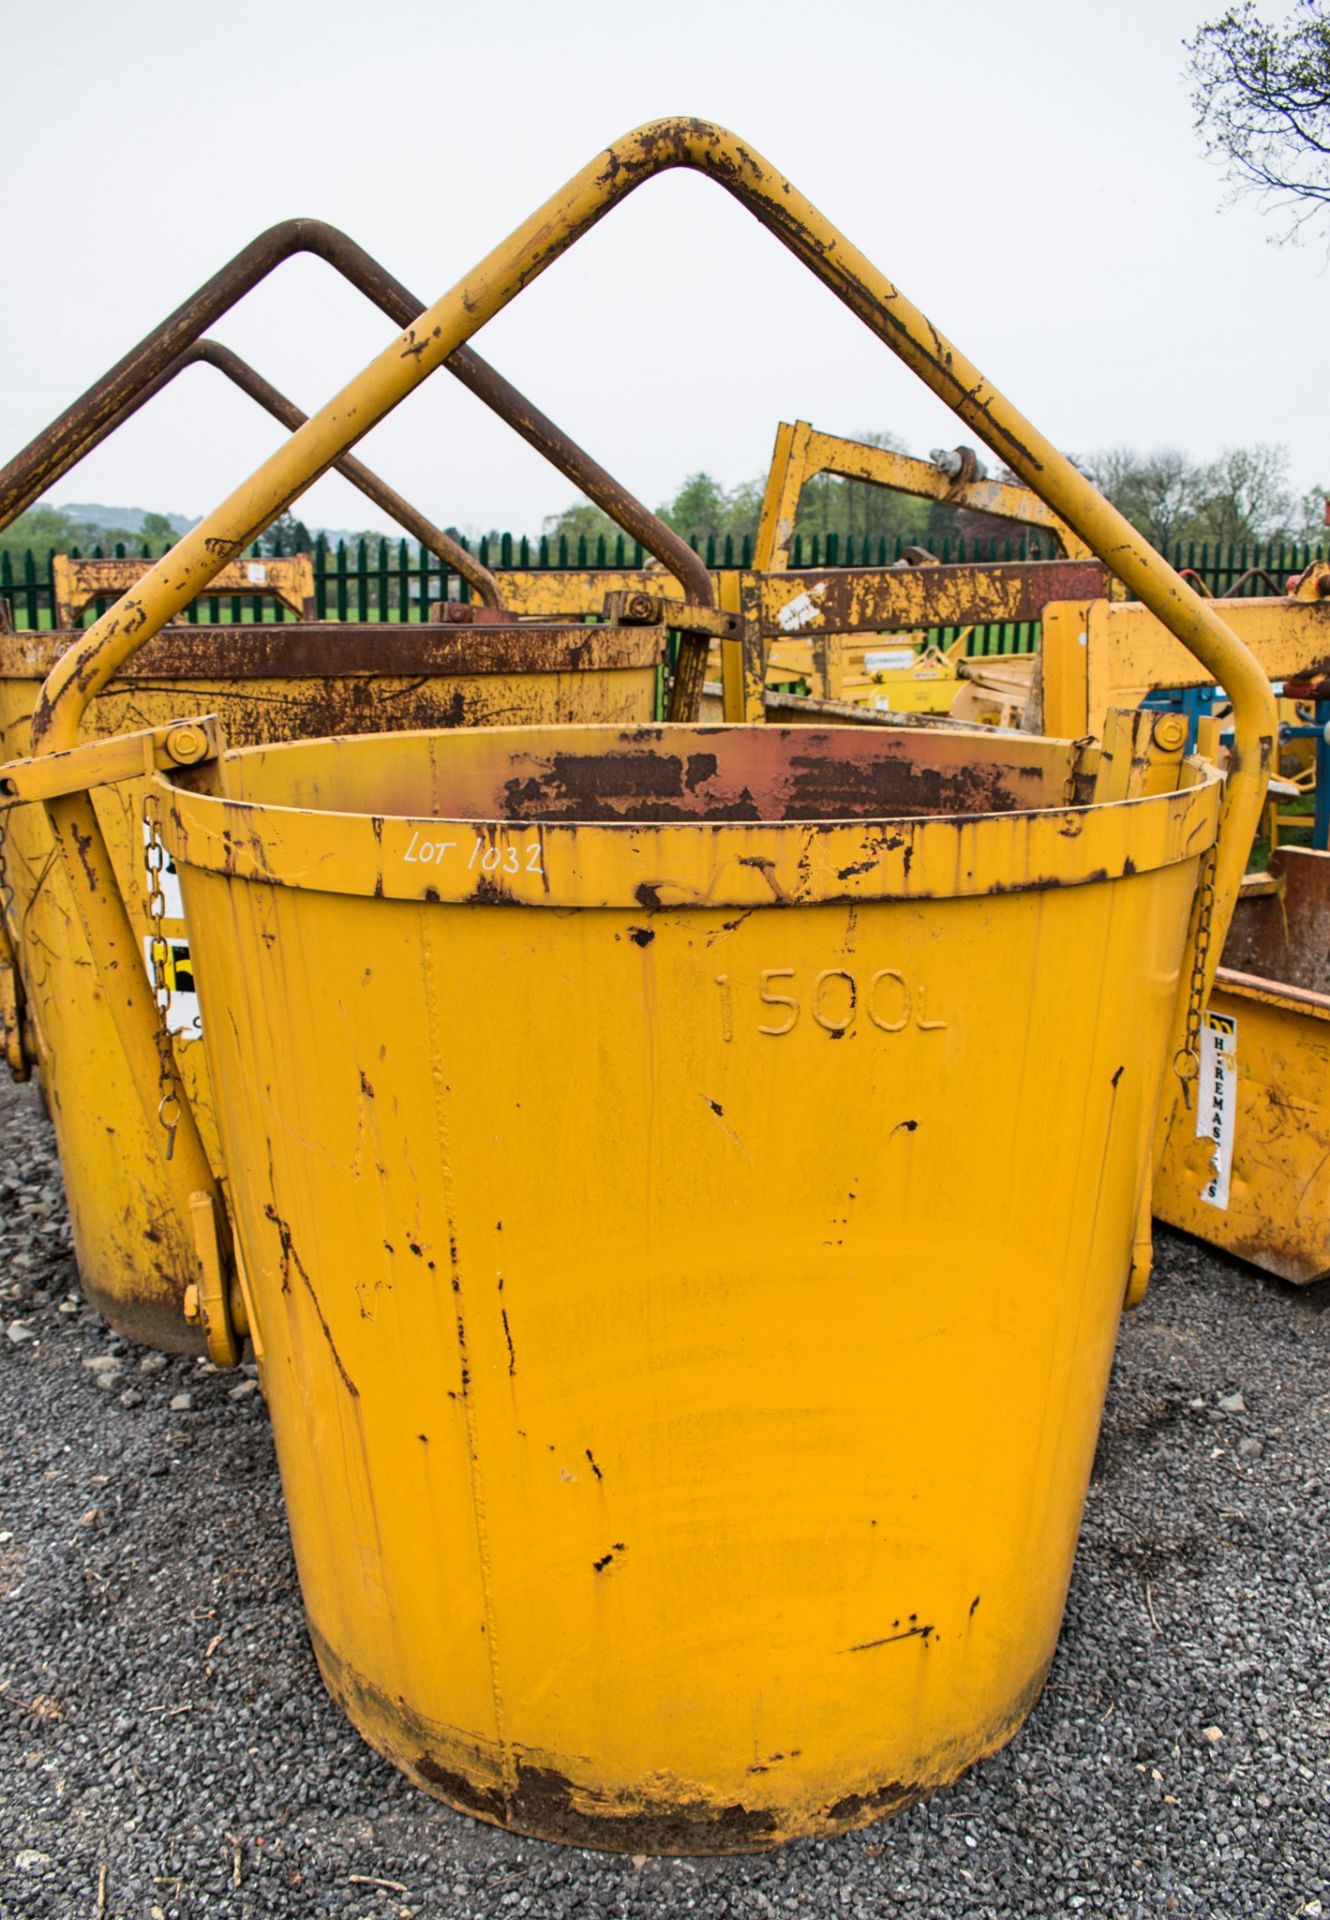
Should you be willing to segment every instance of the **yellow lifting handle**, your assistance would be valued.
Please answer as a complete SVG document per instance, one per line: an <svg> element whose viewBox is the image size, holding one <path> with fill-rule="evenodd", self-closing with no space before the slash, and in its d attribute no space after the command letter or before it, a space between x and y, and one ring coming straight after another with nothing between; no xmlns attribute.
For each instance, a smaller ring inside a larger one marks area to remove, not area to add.
<svg viewBox="0 0 1330 1920"><path fill-rule="evenodd" d="M676 118L646 124L603 152L390 345L78 639L49 675L34 719L33 750L42 754L76 745L82 711L132 654L193 598L317 478L606 213L650 176L678 166L698 170L737 198L927 384L997 456L1045 501L1224 686L1234 705L1235 738L1216 858L1211 971L1215 965L1259 819L1275 740L1276 716L1271 687L1253 657L1222 621L1048 440L1044 439L885 277L752 148L726 130L701 120ZM99 969L119 982L113 999L133 1063L144 1059L148 1075L144 1098L154 1097L157 1062L152 1042L153 1001L87 794L72 794L46 802ZM182 1127L171 1167L185 1181L207 1168L195 1133ZM144 982L142 995L126 990L130 975ZM210 1176L192 1186L213 1190Z"/></svg>

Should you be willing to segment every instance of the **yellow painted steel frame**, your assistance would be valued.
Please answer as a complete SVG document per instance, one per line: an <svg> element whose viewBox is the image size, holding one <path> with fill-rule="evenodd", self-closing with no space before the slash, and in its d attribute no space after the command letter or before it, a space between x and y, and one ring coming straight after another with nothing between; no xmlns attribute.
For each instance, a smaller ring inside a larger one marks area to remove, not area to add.
<svg viewBox="0 0 1330 1920"><path fill-rule="evenodd" d="M20 946L23 967L0 965L0 1042L11 1073L38 1070L61 1154L80 1281L87 1298L115 1327L137 1341L170 1351L197 1347L197 1335L181 1316L184 1288L196 1275L195 1213L182 1213L169 1181L162 1126L145 1113L40 803L50 795L89 787L141 956L154 932L143 852L148 766L181 761L183 714L216 714L229 749L300 736L599 721L631 725L655 720L666 633L647 627L394 623L320 627L288 621L275 626L169 627L133 659L85 711L79 747L15 764L0 781L9 901L6 916ZM71 633L0 634L0 760L25 750L43 682L72 640ZM171 896L160 927L170 949L173 1053L214 1170L223 1172L204 1048L193 1024L190 984L175 977L190 938ZM145 759L143 735L152 727L153 759Z"/></svg>
<svg viewBox="0 0 1330 1920"><path fill-rule="evenodd" d="M607 594L614 592L642 592L683 602L682 584L662 567L623 568L495 570L505 609L514 619L601 616Z"/></svg>
<svg viewBox="0 0 1330 1920"><path fill-rule="evenodd" d="M653 175L678 166L697 170L737 198L1019 475L1228 688L1235 705L1235 745L1216 856L1213 954L1222 942L1262 807L1276 734L1275 708L1267 679L1233 633L1056 448L1026 421L866 257L848 242L778 171L735 135L700 119L678 118L652 122L623 137L577 174L289 439L89 630L51 673L33 723L34 752L54 752L77 744L81 712L129 656L196 595L318 477L613 207ZM132 925L117 893L114 872L89 795L73 794L47 802L48 813L142 1099L157 1109L156 1010ZM221 1230L223 1207L197 1128L184 1108L169 1169L182 1212L189 1218L198 1191L210 1195Z"/></svg>
<svg viewBox="0 0 1330 1920"><path fill-rule="evenodd" d="M1220 783L1212 765L1150 753L1151 716L1129 716L1100 755L1021 735L776 727L531 727L310 740L249 750L154 784L199 963L203 1029L310 1633L325 1679L360 1731L415 1782L469 1813L552 1840L667 1853L762 1848L889 1815L1007 1739L1033 1703L1054 1650L1114 1344L1197 871L1215 841Z"/></svg>
<svg viewBox="0 0 1330 1920"><path fill-rule="evenodd" d="M218 571L212 583L213 591L224 595L274 599L290 610L299 621L313 621L317 615L313 562L308 552L286 556L236 558ZM52 559L55 627L72 629L95 599L122 595L147 574L152 562L138 557L110 558L78 558L58 553Z"/></svg>
<svg viewBox="0 0 1330 1920"><path fill-rule="evenodd" d="M1155 1136L1154 1215L1295 1284L1311 1284L1330 1270L1330 1210L1322 1177L1330 1144L1330 1000L1317 956L1325 951L1327 854L1297 848L1275 855L1270 885L1240 903L1226 953L1214 948L1218 966L1203 1043L1208 1059L1203 1092L1188 1102L1176 1086L1165 1093ZM1043 725L1055 733L1099 735L1111 713L1137 705L1150 691L1210 685L1213 680L1142 605L1100 602L1052 604L1045 612L1041 660ZM1330 671L1330 598L1299 596L1227 602L1225 616L1272 681ZM1266 927L1257 953L1247 923Z"/></svg>
<svg viewBox="0 0 1330 1920"><path fill-rule="evenodd" d="M1226 674L1183 646L1147 605L1102 601L1054 603L1045 608L1038 672L1042 702L1030 715L1043 731L1061 737L1099 736L1110 709L1138 706L1148 692L1205 686L1218 680L1234 698L1234 686ZM1297 674L1330 671L1330 600L1264 598L1224 602L1224 620L1268 680L1281 681Z"/></svg>
<svg viewBox="0 0 1330 1920"><path fill-rule="evenodd" d="M978 511L1051 533L1066 558L1090 558L1091 550L1034 490L996 480L953 480L932 463L891 450L820 432L804 421L779 424L764 496L752 564L758 573L787 569L800 496L808 481L822 472L945 504Z"/></svg>

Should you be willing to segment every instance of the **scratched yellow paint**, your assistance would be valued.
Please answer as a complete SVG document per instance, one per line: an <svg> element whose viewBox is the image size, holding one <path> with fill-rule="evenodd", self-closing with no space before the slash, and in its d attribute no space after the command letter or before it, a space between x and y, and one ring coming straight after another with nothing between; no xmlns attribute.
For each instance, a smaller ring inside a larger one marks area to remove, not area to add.
<svg viewBox="0 0 1330 1920"><path fill-rule="evenodd" d="M328 1680L358 1726L435 1793L524 1832L662 1850L763 1845L858 1824L945 1780L1007 1737L1031 1704L1052 1654L1138 1217L1200 858L1215 845L1215 926L1226 927L1263 797L1275 719L1268 685L1240 643L1091 486L778 171L724 129L682 118L638 129L594 160L302 428L74 646L48 680L34 735L40 753L74 747L86 702L253 534L637 184L669 166L695 167L745 203L1222 677L1235 698L1238 754L1224 793L1198 764L1132 794L1137 755L1102 755L1115 797L1083 797L1074 747L1025 737L738 727L622 740L623 755L653 786L637 820L617 818L601 741L561 797L554 774L577 757L558 734L466 732L255 749L160 790L194 944L228 1200L271 1403L307 1606ZM45 804L141 1098L154 1100L153 1012L103 836L86 793ZM169 1177L182 1207L223 1205L197 1124L184 1112ZM886 757L818 800L825 761Z"/></svg>
<svg viewBox="0 0 1330 1920"><path fill-rule="evenodd" d="M1330 980L1318 927L1323 925L1330 855L1308 849L1285 849L1276 855L1270 876L1249 875L1212 996L1201 1085L1186 1099L1180 1086L1169 1087L1157 1135L1153 1203L1156 1216L1295 1284L1310 1284L1330 1270L1330 1200L1322 1177L1330 1146ZM1053 732L1099 733L1109 708L1136 704L1150 691L1211 685L1212 679L1149 610L1137 603L1059 603L1046 608L1033 709ZM1320 671L1330 652L1330 600L1293 596L1225 603L1224 616L1273 682Z"/></svg>
<svg viewBox="0 0 1330 1920"><path fill-rule="evenodd" d="M1008 1736L1034 1700L1057 1634L1127 1273L1199 852L1214 839L1218 787L1194 762L1175 789L1079 817L1061 810L1071 750L1057 743L900 734L822 736L829 819L799 819L808 733L765 727L416 735L253 751L160 789L199 957L205 1043L307 1611L326 1674L358 1727L425 1787L506 1825L612 1845L714 1847L761 1845L860 1823L943 1781ZM956 794L983 768L1026 810L963 818L856 819L854 769L891 761ZM706 820L742 791L786 795L787 820ZM648 819L675 793L679 820Z"/></svg>
<svg viewBox="0 0 1330 1920"><path fill-rule="evenodd" d="M778 424L751 563L755 572L786 572L803 487L818 474L827 473L904 494L977 511L1045 532L1067 558L1089 558L1091 551L1031 488L986 479L952 480L934 463L817 431L804 421ZM884 652L887 643L828 633L818 643L777 635L768 648L768 679L773 685L804 678L813 695L871 706L880 703L893 712L949 712L962 683L955 671L933 671L929 660L875 670L864 667L864 651ZM954 607L940 610L927 625L970 625L1012 618L988 571L978 566L956 590ZM893 636L897 649L925 637L901 631ZM898 592L903 584L894 569L889 584ZM908 582L910 569L898 570Z"/></svg>
<svg viewBox="0 0 1330 1920"><path fill-rule="evenodd" d="M1330 1161L1330 992L1322 959L1320 991L1288 986L1282 979L1219 971L1207 1021L1227 1057L1218 1101L1208 1060L1198 1098L1188 1107L1169 1090L1159 1129L1153 1208L1159 1218L1294 1284L1309 1285L1330 1273L1330 1195L1324 1173ZM1225 1132L1220 1127L1224 1102L1232 1104Z"/></svg>
<svg viewBox="0 0 1330 1920"><path fill-rule="evenodd" d="M1044 731L1069 737L1101 732L1105 714L1112 708L1138 705L1150 691L1212 685L1215 675L1206 671L1150 609L1136 602L1058 602L1045 608L1039 662L1040 720ZM1270 599L1224 601L1223 619L1270 680L1278 681L1318 669L1330 658L1330 600Z"/></svg>
<svg viewBox="0 0 1330 1920"><path fill-rule="evenodd" d="M88 1297L111 1322L139 1341L168 1350L196 1349L200 1342L181 1317L181 1297L195 1270L194 1244L164 1167L165 1134L140 1100L45 814L38 806L22 806L6 815L7 871L15 892L11 923L36 1059L56 1133L81 1280ZM105 738L193 713L217 713L233 746L358 727L505 720L651 720L657 703L657 663L650 633L640 632L636 660L576 673L377 675L321 679L197 678L165 671L144 682L120 681L88 707L84 735ZM149 931L143 846L143 779L103 788L91 797L134 928L140 965ZM0 760L19 756L27 747L44 664L53 658L49 635L0 636ZM202 1049L190 1039L193 1005L186 988L175 995L176 1054L214 1171L220 1174ZM183 949L188 940L169 882L166 934ZM337 635L344 664L356 644L353 630ZM243 628L217 649L240 653L245 645ZM631 656L634 637L618 643Z"/></svg>
<svg viewBox="0 0 1330 1920"><path fill-rule="evenodd" d="M787 570L800 498L808 481L825 472L909 496L982 513L1049 534L1061 552L1071 558L1090 558L1091 550L1032 488L985 478L951 478L933 462L815 430L807 422L779 423L764 492L752 564L758 572Z"/></svg>

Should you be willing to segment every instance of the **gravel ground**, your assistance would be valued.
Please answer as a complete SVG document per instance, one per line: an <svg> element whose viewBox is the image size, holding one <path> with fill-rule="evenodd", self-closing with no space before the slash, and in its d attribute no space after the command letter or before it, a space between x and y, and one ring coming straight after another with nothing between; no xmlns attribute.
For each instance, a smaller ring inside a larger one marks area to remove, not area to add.
<svg viewBox="0 0 1330 1920"><path fill-rule="evenodd" d="M423 1798L361 1743L322 1691L304 1633L264 1404L251 1379L135 1349L79 1304L53 1144L34 1089L4 1084L0 1105L0 1916L192 1920L196 1916L450 1920L496 1915L1000 1915L1330 1916L1330 1297L1296 1295L1168 1234L1146 1304L1126 1320L1060 1651L1044 1698L1015 1742L953 1789L897 1820L835 1842L797 1844L772 1857L642 1861L513 1840Z"/></svg>

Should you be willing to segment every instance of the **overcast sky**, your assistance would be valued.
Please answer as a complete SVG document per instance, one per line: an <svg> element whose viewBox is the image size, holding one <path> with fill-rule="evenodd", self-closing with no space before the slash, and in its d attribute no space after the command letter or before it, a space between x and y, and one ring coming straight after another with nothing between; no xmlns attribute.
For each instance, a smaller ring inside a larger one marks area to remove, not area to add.
<svg viewBox="0 0 1330 1920"><path fill-rule="evenodd" d="M1323 248L1271 246L1276 225L1250 203L1231 206L1192 129L1181 41L1220 0L1121 0L1098 6L1032 1L658 0L658 4L472 0L228 0L220 6L70 0L45 8L4 0L5 146L0 452L16 450L260 229L298 213L340 225L426 300L432 300L614 136L660 114L691 113L722 121L754 144L859 245L1046 434L1073 452L1115 443L1181 445L1201 458L1254 439L1287 443L1299 488L1328 479L1323 366L1330 284ZM652 506L701 466L731 484L765 470L777 420L803 417L828 430L892 429L920 453L964 436L939 403L735 203L704 180L676 172L647 185L475 338L478 349ZM441 371L361 444L360 456L439 523L531 531L572 497L569 485ZM270 452L282 431L210 370L193 368L59 484L51 497L203 514ZM308 411L319 406L391 337L391 326L319 262L289 262L214 330ZM311 524L388 526L336 475L314 487L299 510Z"/></svg>

